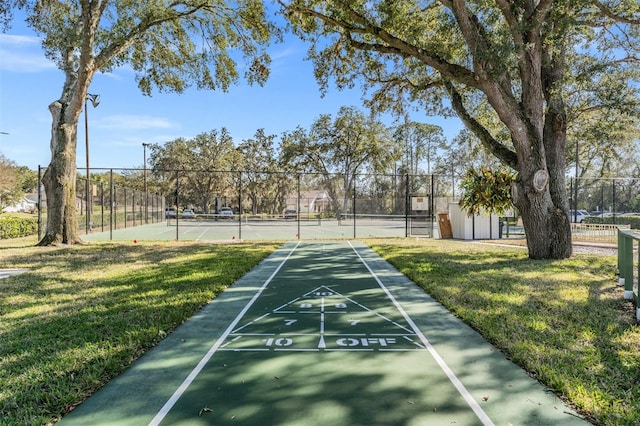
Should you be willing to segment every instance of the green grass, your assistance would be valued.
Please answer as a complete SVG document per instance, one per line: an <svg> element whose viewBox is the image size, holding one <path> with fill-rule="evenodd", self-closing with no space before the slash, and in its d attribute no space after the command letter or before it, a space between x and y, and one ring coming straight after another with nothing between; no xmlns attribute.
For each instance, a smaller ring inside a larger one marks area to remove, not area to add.
<svg viewBox="0 0 640 426"><path fill-rule="evenodd" d="M57 248L35 248L35 238L0 242L0 268L30 268L26 274L0 280L0 424L40 425L55 421L105 383L276 248L276 243L214 245L190 243L109 243ZM635 425L640 423L640 332L630 302L623 300L621 288L616 285L615 258L578 255L568 260L534 261L527 258L525 250L439 240L368 240L375 250L535 376L599 425Z"/></svg>
<svg viewBox="0 0 640 426"><path fill-rule="evenodd" d="M508 355L515 362L529 371L531 375L548 386L598 425L640 425L640 329L635 320L634 308L630 302L623 300L623 289L617 286L615 257L578 255L566 260L536 261L528 259L525 250L438 240L421 240L373 241L367 243L397 268Z"/></svg>
<svg viewBox="0 0 640 426"><path fill-rule="evenodd" d="M35 240L23 239L0 244L0 268L29 268L28 273L0 280L0 424L15 425L41 425L56 421L65 413L122 371L145 351L245 273L276 248L276 243L217 245L181 244L98 244L60 248L35 248Z"/></svg>

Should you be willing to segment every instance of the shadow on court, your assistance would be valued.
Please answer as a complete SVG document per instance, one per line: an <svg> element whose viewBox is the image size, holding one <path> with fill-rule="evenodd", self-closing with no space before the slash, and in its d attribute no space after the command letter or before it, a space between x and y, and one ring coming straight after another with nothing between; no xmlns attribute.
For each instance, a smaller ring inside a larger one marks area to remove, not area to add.
<svg viewBox="0 0 640 426"><path fill-rule="evenodd" d="M428 296L361 242L288 242L115 379L62 420L62 425L137 425L156 424L179 425L494 425L573 425L588 424L473 331Z"/></svg>

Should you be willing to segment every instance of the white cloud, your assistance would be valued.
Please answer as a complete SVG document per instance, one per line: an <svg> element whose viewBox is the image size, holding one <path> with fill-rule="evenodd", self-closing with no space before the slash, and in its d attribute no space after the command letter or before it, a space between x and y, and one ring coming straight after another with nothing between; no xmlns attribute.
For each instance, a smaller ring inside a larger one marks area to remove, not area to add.
<svg viewBox="0 0 640 426"><path fill-rule="evenodd" d="M0 34L0 69L13 72L34 73L57 68L56 65L45 57L40 47L40 41L37 37L20 35L16 35Z"/></svg>
<svg viewBox="0 0 640 426"><path fill-rule="evenodd" d="M271 53L271 58L275 61L281 59L286 59L293 56L299 56L305 52L300 52L302 51L298 48L288 47L285 48Z"/></svg>
<svg viewBox="0 0 640 426"><path fill-rule="evenodd" d="M168 135L155 135L144 137L140 135L137 135L129 137L124 137L117 139L104 142L102 143L105 145L121 147L138 147L142 150L142 143L147 143L164 145L168 141L174 140L182 136L166 134Z"/></svg>
<svg viewBox="0 0 640 426"><path fill-rule="evenodd" d="M160 129L165 129L176 128L177 124L173 123L165 118L159 117L131 115L115 115L103 118L93 125L94 126L105 129L118 130L137 130Z"/></svg>
<svg viewBox="0 0 640 426"><path fill-rule="evenodd" d="M40 39L34 36L18 35L4 34L0 34L0 45L4 45L22 47L32 45L40 46Z"/></svg>

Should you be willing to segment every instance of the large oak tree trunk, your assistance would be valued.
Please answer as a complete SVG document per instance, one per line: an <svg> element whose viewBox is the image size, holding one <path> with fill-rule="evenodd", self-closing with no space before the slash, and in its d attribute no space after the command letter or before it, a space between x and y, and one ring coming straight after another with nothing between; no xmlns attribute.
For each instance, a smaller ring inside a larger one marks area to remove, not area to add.
<svg viewBox="0 0 640 426"><path fill-rule="evenodd" d="M572 253L572 241L568 210L564 172L564 133L556 134L549 130L549 123L545 123L543 148L539 150L532 149L529 161L518 161L518 176L515 187L512 193L514 203L522 217L529 251L529 257L533 259L558 259L570 257ZM552 121L553 114L549 114L547 118Z"/></svg>
<svg viewBox="0 0 640 426"><path fill-rule="evenodd" d="M64 105L62 101L56 101L49 106L53 118L51 146L52 159L43 177L43 182L46 194L47 212L46 230L38 245L43 246L49 245L82 243L78 233L76 210L76 155L78 111L72 112L68 110L69 104Z"/></svg>
<svg viewBox="0 0 640 426"><path fill-rule="evenodd" d="M571 256L572 250L570 225L567 211L561 207L554 204L548 190L539 192L532 185L528 186L518 178L517 185L517 196L515 204L518 209L523 221L529 252L529 257L533 259L559 259Z"/></svg>

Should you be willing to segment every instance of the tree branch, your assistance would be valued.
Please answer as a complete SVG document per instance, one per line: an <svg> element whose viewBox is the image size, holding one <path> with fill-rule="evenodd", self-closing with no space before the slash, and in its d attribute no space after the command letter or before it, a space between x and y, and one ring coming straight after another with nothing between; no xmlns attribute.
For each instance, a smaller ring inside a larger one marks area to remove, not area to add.
<svg viewBox="0 0 640 426"><path fill-rule="evenodd" d="M613 21L632 25L636 25L640 24L640 19L634 19L627 17L621 16L615 13L609 8L598 0L595 4L598 9L607 17Z"/></svg>
<svg viewBox="0 0 640 426"><path fill-rule="evenodd" d="M518 162L516 153L506 147L494 138L485 127L480 124L476 119L472 117L464 106L462 97L450 81L445 81L444 85L450 95L452 106L461 120L465 123L466 127L474 133L485 147L504 163L515 170L517 170Z"/></svg>
<svg viewBox="0 0 640 426"><path fill-rule="evenodd" d="M129 32L114 42L104 48L95 58L96 69L102 69L110 60L126 51L130 46L134 44L138 37L146 33L150 28L161 25L163 23L190 16L206 8L206 2L199 3L190 8L183 11L177 10L177 6L187 6L183 3L179 2L173 2L170 6L172 14L168 12L166 16L161 17L157 17L151 14L143 17L140 23Z"/></svg>
<svg viewBox="0 0 640 426"><path fill-rule="evenodd" d="M352 17L356 22L360 23L361 27L355 26L343 20L339 20L309 8L301 8L293 6L287 6L280 2L286 8L317 19L327 25L341 28L348 43L359 50L398 55L404 57L412 57L435 69L442 74L472 87L479 87L473 72L464 67L447 61L434 52L430 52L410 44L403 40L391 34L380 26L375 25L352 8L345 2L340 2L340 7ZM384 43L357 41L352 34L371 34Z"/></svg>

